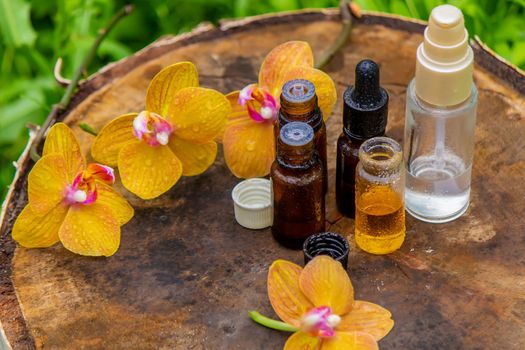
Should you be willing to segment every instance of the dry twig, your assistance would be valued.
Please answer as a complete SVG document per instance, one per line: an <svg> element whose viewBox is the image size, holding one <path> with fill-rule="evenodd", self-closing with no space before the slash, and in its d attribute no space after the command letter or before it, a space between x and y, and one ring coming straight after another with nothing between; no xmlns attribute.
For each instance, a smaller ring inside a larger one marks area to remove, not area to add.
<svg viewBox="0 0 525 350"><path fill-rule="evenodd" d="M59 115L68 107L75 92L82 76L95 57L98 48L107 35L120 20L131 13L133 10L133 5L127 5L117 12L109 22L106 28L101 28L95 41L87 53L82 62L75 72L73 77L67 86L66 90L59 103L54 105L51 111L48 115L44 123L37 133L30 150L30 156L32 160L37 161L41 157L37 151L37 147L41 142L47 130L56 120Z"/></svg>

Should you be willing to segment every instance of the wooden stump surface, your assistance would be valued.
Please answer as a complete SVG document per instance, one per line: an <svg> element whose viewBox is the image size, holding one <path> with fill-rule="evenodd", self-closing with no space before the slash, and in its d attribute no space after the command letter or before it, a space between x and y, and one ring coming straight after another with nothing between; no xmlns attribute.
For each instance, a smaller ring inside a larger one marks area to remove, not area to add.
<svg viewBox="0 0 525 350"><path fill-rule="evenodd" d="M112 258L90 258L73 255L59 244L51 248L30 250L18 247L10 238L13 221L26 202L27 173L32 165L26 153L19 162L20 172L6 204L0 251L0 319L8 341L14 349L48 348L53 349L281 349L288 334L259 327L250 321L246 312L253 309L274 317L266 292L267 269L273 260L281 257L302 264L302 252L284 249L274 242L268 229L250 232L235 223L230 191L239 180L228 172L221 153L214 164L203 176L184 178L168 194L147 203L127 194L137 213L123 229L121 248ZM350 236L351 250L348 269L358 298L381 304L390 310L397 325L379 345L385 349L525 349L525 241L523 212L525 208L525 78L515 69L504 64L475 44L476 61L475 78L479 91L479 100L471 204L466 215L451 223L432 226L407 216L407 238L401 250L388 256L372 256L357 250L353 241L353 220L340 217L334 206L335 142L341 131L342 92L353 81L355 64L364 57L376 60L381 66L381 82L390 94L388 135L402 142L406 86L414 75L415 51L421 40L422 24L393 17L366 15L355 22L350 41L325 69L337 84L339 99L328 125L330 190L327 215L329 229ZM261 60L276 45L289 40L307 40L318 57L334 41L341 27L337 10L290 13L224 23L218 28L205 25L186 35L163 38L129 58L108 67L83 84L64 120L74 129L87 153L93 137L79 130L78 124L83 121L98 129L119 114L143 110L147 83L161 68L181 60L192 60L200 72L200 84L226 93L256 81Z"/></svg>

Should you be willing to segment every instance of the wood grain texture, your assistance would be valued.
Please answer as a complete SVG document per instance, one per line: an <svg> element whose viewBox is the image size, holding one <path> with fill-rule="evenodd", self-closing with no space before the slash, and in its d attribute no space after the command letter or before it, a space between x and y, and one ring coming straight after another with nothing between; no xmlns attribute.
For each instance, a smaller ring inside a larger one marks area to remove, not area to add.
<svg viewBox="0 0 525 350"><path fill-rule="evenodd" d="M134 219L123 228L121 249L112 258L88 258L73 255L59 245L49 249L31 250L16 248L10 237L13 221L26 203L27 172L32 165L26 156L19 161L20 173L8 199L3 219L0 252L0 318L8 340L15 349L281 349L287 335L260 327L249 321L246 311L255 309L274 317L266 293L266 274L270 263L278 257L301 263L303 253L282 248L273 241L269 230L249 231L235 224L230 191L239 180L230 175L220 154L213 166L202 176L184 178L167 194L148 203L128 195L137 212ZM465 215L451 224L428 225L407 217L407 239L401 250L388 256L371 256L358 250L352 240L353 220L343 218L336 212L333 189L336 138L340 135L342 103L339 99L328 126L330 188L327 217L331 230L350 235L351 249L349 269L358 298L378 303L391 310L397 326L380 344L383 349L525 349L525 236L523 230L525 155L525 77L516 69L496 60L475 43L476 57L475 79L480 91L471 206ZM222 23L219 29L205 24L189 35L163 38L133 56L110 66L90 79L80 89L63 120L74 128L86 153L94 137L80 131L78 124L83 121L98 129L115 116L143 109L146 84L161 68L181 60L192 60L200 72L200 84L226 93L256 80L259 65L267 52L282 41L308 40L317 56L330 45L340 29L337 10L303 12ZM326 69L336 82L339 97L354 78L354 65L363 58L375 59L381 66L381 80L391 97L387 134L402 142L406 86L414 74L415 51L421 40L422 24L386 16L364 15L356 24L349 42Z"/></svg>

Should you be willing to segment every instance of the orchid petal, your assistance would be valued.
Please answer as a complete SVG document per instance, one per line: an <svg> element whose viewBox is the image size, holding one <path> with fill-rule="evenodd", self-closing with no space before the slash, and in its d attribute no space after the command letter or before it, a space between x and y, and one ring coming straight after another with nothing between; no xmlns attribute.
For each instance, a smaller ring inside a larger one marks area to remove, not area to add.
<svg viewBox="0 0 525 350"><path fill-rule="evenodd" d="M276 47L267 55L262 64L259 73L259 84L267 89L275 97L279 96L283 85L287 81L286 77L289 71L296 67L313 67L313 53L310 46L307 42L299 41L291 41L282 44Z"/></svg>
<svg viewBox="0 0 525 350"><path fill-rule="evenodd" d="M29 248L40 248L52 246L59 241L58 233L61 225L68 211L68 206L61 203L46 213L40 214L34 212L28 204L18 216L15 222L12 232L13 239L23 246Z"/></svg>
<svg viewBox="0 0 525 350"><path fill-rule="evenodd" d="M312 303L315 307L326 306L332 308L333 313L340 316L349 312L352 307L354 294L352 285L347 273L340 263L328 256L322 255L316 257L307 264L301 273L299 282L301 290Z"/></svg>
<svg viewBox="0 0 525 350"><path fill-rule="evenodd" d="M97 191L89 191L86 196L86 198L85 200L81 202L81 204L88 205L93 203L97 200L98 196L98 195Z"/></svg>
<svg viewBox="0 0 525 350"><path fill-rule="evenodd" d="M136 138L140 140L142 140L145 134L147 134L151 132L148 128L148 117L149 111L141 111L133 120L133 133Z"/></svg>
<svg viewBox="0 0 525 350"><path fill-rule="evenodd" d="M323 339L321 350L325 350L378 350L379 348L377 343L375 339L369 334L362 332L336 332L335 336L331 338Z"/></svg>
<svg viewBox="0 0 525 350"><path fill-rule="evenodd" d="M119 194L116 190L109 186L103 183L97 182L96 186L97 188L98 197L96 202L107 207L111 209L118 220L119 221L119 225L123 225L129 221L134 215L134 211L133 207L129 204L125 198Z"/></svg>
<svg viewBox="0 0 525 350"><path fill-rule="evenodd" d="M245 118L229 122L223 137L223 144L225 161L230 170L235 176L243 178L260 177L268 175L272 164L275 158L275 144L274 125L271 123L256 123L246 114Z"/></svg>
<svg viewBox="0 0 525 350"><path fill-rule="evenodd" d="M231 110L227 117L227 121L223 128L217 135L214 139L217 142L221 143L223 139L224 133L227 126L232 124L240 120L240 121L244 120L247 116L246 108L244 108L238 103L240 94L240 91L237 90L230 93L225 96L230 104Z"/></svg>
<svg viewBox="0 0 525 350"><path fill-rule="evenodd" d="M273 122L277 119L277 115L279 107L277 102L275 98L264 88L256 87L252 93L253 101L249 101L246 105L248 110L248 113L253 120L257 122Z"/></svg>
<svg viewBox="0 0 525 350"><path fill-rule="evenodd" d="M133 121L133 134L137 139L145 142L151 146L167 145L170 137L173 131L173 126L163 117L156 113L148 111L141 111Z"/></svg>
<svg viewBox="0 0 525 350"><path fill-rule="evenodd" d="M350 312L343 316L340 324L338 325L337 330L346 331L359 331L371 334L376 340L380 340L390 332L394 325L394 322L391 318L391 313L384 308L376 304L364 301L360 301L356 300Z"/></svg>
<svg viewBox="0 0 525 350"><path fill-rule="evenodd" d="M163 117L167 117L170 103L178 91L184 88L191 87L196 87L199 85L197 69L193 63L189 62L179 62L162 69L151 81L148 88L146 96L146 110L159 114Z"/></svg>
<svg viewBox="0 0 525 350"><path fill-rule="evenodd" d="M120 152L118 161L121 180L126 189L143 199L151 199L159 196L169 190L179 179L182 173L182 165L180 161L173 153L168 146L164 146L152 147L143 142L139 141L125 145Z"/></svg>
<svg viewBox="0 0 525 350"><path fill-rule="evenodd" d="M271 264L268 274L267 286L269 299L274 310L283 321L297 328L301 326L301 321L304 314L313 306L300 290L299 283L299 279L302 269L301 267L288 261L282 260L276 260Z"/></svg>
<svg viewBox="0 0 525 350"><path fill-rule="evenodd" d="M253 107L253 103L252 105L248 105L247 108L248 113L252 120L258 123L261 123L265 121L265 118Z"/></svg>
<svg viewBox="0 0 525 350"><path fill-rule="evenodd" d="M71 206L59 231L59 238L65 248L77 254L89 256L111 256L117 251L120 244L120 225L118 220L113 211L109 208L99 203L95 203L91 205L77 205Z"/></svg>
<svg viewBox="0 0 525 350"><path fill-rule="evenodd" d="M39 215L45 214L61 202L64 197L65 190L68 184L67 173L67 163L62 154L56 153L52 153L42 157L34 166L28 176L28 198L29 204L34 212Z"/></svg>
<svg viewBox="0 0 525 350"><path fill-rule="evenodd" d="M243 121L248 118L246 108L242 107L238 102L240 94L240 91L233 91L225 96L230 103L231 108L231 112L227 115L227 125L231 125L237 121Z"/></svg>
<svg viewBox="0 0 525 350"><path fill-rule="evenodd" d="M314 84L317 97L318 97L318 104L323 114L323 119L326 120L330 117L337 98L337 94L335 85L331 77L323 71L309 67L295 67L287 72L285 81L296 79L304 79L308 80Z"/></svg>
<svg viewBox="0 0 525 350"><path fill-rule="evenodd" d="M319 338L311 336L306 333L301 332L297 332L290 336L285 344L285 345L283 350L320 350L321 341Z"/></svg>
<svg viewBox="0 0 525 350"><path fill-rule="evenodd" d="M331 308L326 306L321 306L310 309L307 313L303 315L301 323L301 330L310 334L322 337L330 337L334 336L335 332L334 326L340 322L340 316L333 314Z"/></svg>
<svg viewBox="0 0 525 350"><path fill-rule="evenodd" d="M217 153L217 143L214 141L210 141L206 143L198 144L179 138L175 136L170 139L169 146L173 152L182 163L182 175L187 176L193 176L198 175L204 172L214 163Z"/></svg>
<svg viewBox="0 0 525 350"><path fill-rule="evenodd" d="M227 120L227 116L231 111L230 103L225 96L215 90L197 87L188 87L180 90L174 97L169 107L169 117L175 128L175 134L179 137L191 141L202 143L210 141L223 130Z"/></svg>
<svg viewBox="0 0 525 350"><path fill-rule="evenodd" d="M256 88L256 84L250 84L240 90L238 97L238 103L241 107L245 107L245 105L248 101L253 100L252 94L255 88Z"/></svg>
<svg viewBox="0 0 525 350"><path fill-rule="evenodd" d="M72 130L65 124L60 122L51 127L46 138L42 155L43 156L54 153L59 153L65 158L68 177L68 181L72 181L76 174L84 169L85 165L85 160L78 141Z"/></svg>
<svg viewBox="0 0 525 350"><path fill-rule="evenodd" d="M96 163L90 163L87 168L86 172L95 179L105 183L111 185L115 182L115 177L113 168L103 165Z"/></svg>
<svg viewBox="0 0 525 350"><path fill-rule="evenodd" d="M136 141L136 139L133 133L133 122L138 113L131 113L117 117L104 126L104 127L98 134L91 147L91 155L96 161L113 167L116 167L118 163L118 155L120 150L128 143Z"/></svg>

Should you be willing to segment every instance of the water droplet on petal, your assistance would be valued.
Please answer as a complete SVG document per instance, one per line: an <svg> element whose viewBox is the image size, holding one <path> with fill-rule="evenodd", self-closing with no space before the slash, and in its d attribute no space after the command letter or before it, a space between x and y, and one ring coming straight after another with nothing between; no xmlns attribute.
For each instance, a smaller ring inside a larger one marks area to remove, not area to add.
<svg viewBox="0 0 525 350"><path fill-rule="evenodd" d="M249 141L248 142L246 146L246 150L250 152L255 150L255 142L251 140Z"/></svg>
<svg viewBox="0 0 525 350"><path fill-rule="evenodd" d="M197 132L196 133L200 131L200 129L198 125L193 125L192 128L193 132Z"/></svg>
<svg viewBox="0 0 525 350"><path fill-rule="evenodd" d="M152 166L152 160L150 159L146 159L145 164L147 166Z"/></svg>

